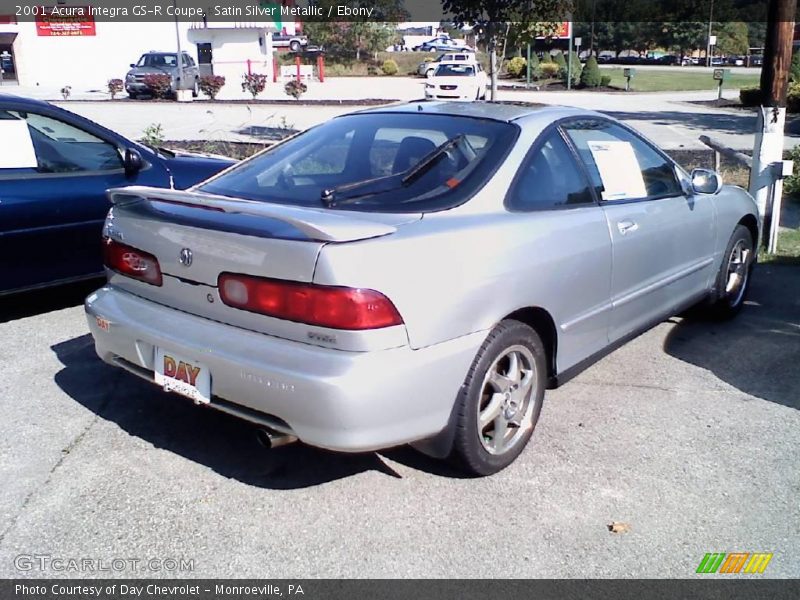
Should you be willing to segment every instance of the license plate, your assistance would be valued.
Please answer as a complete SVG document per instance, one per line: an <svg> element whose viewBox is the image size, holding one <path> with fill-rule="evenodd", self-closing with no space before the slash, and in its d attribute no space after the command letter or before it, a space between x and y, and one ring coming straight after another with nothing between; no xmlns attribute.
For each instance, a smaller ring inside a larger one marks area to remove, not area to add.
<svg viewBox="0 0 800 600"><path fill-rule="evenodd" d="M172 352L156 347L155 352L155 383L163 387L165 391L178 393L191 399L198 404L210 404L210 371L205 365Z"/></svg>

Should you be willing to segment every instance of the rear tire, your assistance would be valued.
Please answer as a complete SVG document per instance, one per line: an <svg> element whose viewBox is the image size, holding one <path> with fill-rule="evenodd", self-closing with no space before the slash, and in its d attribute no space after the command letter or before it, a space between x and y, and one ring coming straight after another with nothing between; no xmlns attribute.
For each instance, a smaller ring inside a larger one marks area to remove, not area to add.
<svg viewBox="0 0 800 600"><path fill-rule="evenodd" d="M195 98L199 97L200 93L199 83L199 79L195 78L192 90L192 97Z"/></svg>
<svg viewBox="0 0 800 600"><path fill-rule="evenodd" d="M736 316L740 311L747 297L749 291L751 275L754 262L754 241L749 230L744 225L737 225L726 248L707 310L710 317L720 320L727 320Z"/></svg>
<svg viewBox="0 0 800 600"><path fill-rule="evenodd" d="M128 96L131 100L134 100L138 98L138 94L134 92L130 92L129 91Z"/></svg>
<svg viewBox="0 0 800 600"><path fill-rule="evenodd" d="M289 46L290 51L294 53L296 53L299 51L301 46L299 42L295 41L292 41Z"/></svg>
<svg viewBox="0 0 800 600"><path fill-rule="evenodd" d="M521 453L529 441L541 411L546 381L546 360L544 347L539 336L532 328L518 321L506 320L497 325L481 346L461 388L457 400L454 440L449 460L468 473L477 476L491 475L510 465Z"/></svg>

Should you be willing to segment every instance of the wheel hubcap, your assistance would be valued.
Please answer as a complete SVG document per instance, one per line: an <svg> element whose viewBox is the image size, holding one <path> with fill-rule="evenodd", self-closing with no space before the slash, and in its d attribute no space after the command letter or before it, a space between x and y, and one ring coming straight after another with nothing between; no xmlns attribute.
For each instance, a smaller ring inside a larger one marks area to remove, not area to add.
<svg viewBox="0 0 800 600"><path fill-rule="evenodd" d="M749 276L749 265L750 257L752 252L744 240L739 240L731 251L728 262L727 275L725 292L729 302L730 306L737 306L742 300L746 290L746 286Z"/></svg>
<svg viewBox="0 0 800 600"><path fill-rule="evenodd" d="M516 345L507 349L492 363L483 380L477 414L478 426L478 435L485 450L494 455L505 454L517 446L531 427L534 404L532 400L536 379L536 369L534 357L530 350L524 346Z"/></svg>

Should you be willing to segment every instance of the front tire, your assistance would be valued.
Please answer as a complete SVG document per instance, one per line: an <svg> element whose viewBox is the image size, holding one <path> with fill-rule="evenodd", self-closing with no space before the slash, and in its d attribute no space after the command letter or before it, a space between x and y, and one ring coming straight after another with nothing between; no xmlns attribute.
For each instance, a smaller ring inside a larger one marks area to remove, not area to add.
<svg viewBox="0 0 800 600"><path fill-rule="evenodd" d="M520 454L528 443L541 411L546 381L546 360L544 347L539 336L532 328L518 321L506 320L497 325L481 346L457 397L457 414L453 446L449 459L455 464L472 475L483 476L494 474L511 464Z"/></svg>
<svg viewBox="0 0 800 600"><path fill-rule="evenodd" d="M292 41L289 46L290 51L294 53L295 53L299 52L301 46L299 42L295 41Z"/></svg>
<svg viewBox="0 0 800 600"><path fill-rule="evenodd" d="M199 83L199 79L195 78L192 90L192 97L195 98L199 97L200 93Z"/></svg>
<svg viewBox="0 0 800 600"><path fill-rule="evenodd" d="M749 230L744 225L737 225L728 243L720 269L718 273L708 312L711 317L721 320L731 319L738 314L745 302L749 289L752 270L754 263L754 241Z"/></svg>

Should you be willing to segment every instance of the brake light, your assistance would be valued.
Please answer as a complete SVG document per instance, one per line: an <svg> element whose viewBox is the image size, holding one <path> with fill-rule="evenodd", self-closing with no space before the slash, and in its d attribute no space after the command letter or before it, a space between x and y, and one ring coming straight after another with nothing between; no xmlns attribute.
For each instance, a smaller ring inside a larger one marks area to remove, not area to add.
<svg viewBox="0 0 800 600"><path fill-rule="evenodd" d="M123 275L157 286L162 286L162 275L158 261L155 256L148 253L106 237L103 244L104 254L104 262L107 267Z"/></svg>
<svg viewBox="0 0 800 600"><path fill-rule="evenodd" d="M402 324L403 320L390 300L375 290L316 285L225 273L219 276L218 284L221 299L228 306L287 320L336 329L349 330L366 330L383 328Z"/></svg>

